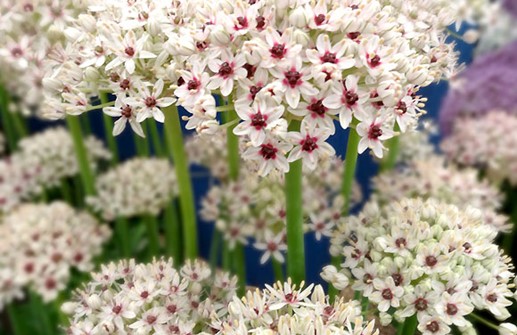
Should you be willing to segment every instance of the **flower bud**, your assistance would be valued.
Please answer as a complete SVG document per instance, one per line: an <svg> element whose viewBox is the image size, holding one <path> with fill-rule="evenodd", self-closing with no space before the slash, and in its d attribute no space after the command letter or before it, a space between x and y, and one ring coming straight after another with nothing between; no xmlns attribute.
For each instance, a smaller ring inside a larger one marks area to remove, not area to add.
<svg viewBox="0 0 517 335"><path fill-rule="evenodd" d="M300 28L304 28L309 22L309 18L303 6L298 6L297 8L293 10L289 16L289 21L292 25L297 27Z"/></svg>
<svg viewBox="0 0 517 335"><path fill-rule="evenodd" d="M210 33L210 40L214 45L219 46L225 46L229 44L231 40L230 37L229 33L222 27L220 26L216 26Z"/></svg>

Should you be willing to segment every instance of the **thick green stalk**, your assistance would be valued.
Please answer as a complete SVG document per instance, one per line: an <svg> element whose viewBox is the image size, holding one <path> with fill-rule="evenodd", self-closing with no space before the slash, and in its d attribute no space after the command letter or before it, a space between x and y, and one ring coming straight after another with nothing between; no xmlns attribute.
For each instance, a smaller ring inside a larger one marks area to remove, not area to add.
<svg viewBox="0 0 517 335"><path fill-rule="evenodd" d="M416 315L414 315L410 317L406 319L405 319L404 323L399 325L399 327L397 331L397 335L414 335L416 332L418 321Z"/></svg>
<svg viewBox="0 0 517 335"><path fill-rule="evenodd" d="M222 260L222 266L225 271L230 271L231 269L231 258L230 256L231 252L229 248L228 244L223 241Z"/></svg>
<svg viewBox="0 0 517 335"><path fill-rule="evenodd" d="M106 140L109 148L112 154L112 165L115 165L119 160L119 154L116 139L113 135L113 118L108 115L102 112L103 116L103 120ZM100 92L99 96L101 104L105 104L109 102L109 96L107 92Z"/></svg>
<svg viewBox="0 0 517 335"><path fill-rule="evenodd" d="M156 121L152 120L150 120L147 125L148 127L148 131L151 136L151 139L154 150L154 154L159 157L163 157L165 156L165 152L163 147L161 138L158 129Z"/></svg>
<svg viewBox="0 0 517 335"><path fill-rule="evenodd" d="M12 116L9 111L9 98L7 93L3 87L0 87L0 111L2 126L2 128L5 134L8 147L11 152L17 148L17 143L16 134L12 122Z"/></svg>
<svg viewBox="0 0 517 335"><path fill-rule="evenodd" d="M343 216L347 216L349 212L352 190L355 178L358 155L358 146L360 139L360 137L354 128L356 127L350 127L345 158L345 165L342 184L342 195L345 201L342 213ZM331 301L333 301L338 291L331 285L329 285L329 294ZM331 263L338 268L341 266L341 256L336 257L332 257ZM357 121L352 124L356 125Z"/></svg>
<svg viewBox="0 0 517 335"><path fill-rule="evenodd" d="M24 333L23 328L24 320L23 322L23 317L18 310L15 305L15 302L12 302L8 304L7 303L6 308L9 319L11 330L14 333L11 335L23 335Z"/></svg>
<svg viewBox="0 0 517 335"><path fill-rule="evenodd" d="M227 128L227 148L229 175L230 180L236 181L239 177L240 167L239 140L237 136L233 133L236 123ZM231 257L233 260L233 268L239 279L239 287L238 294L243 295L245 291L246 279L246 273L244 247L238 242L236 246L231 252ZM225 119L225 123L229 123L237 119L237 115L233 109L224 113ZM231 102L227 106L234 106Z"/></svg>
<svg viewBox="0 0 517 335"><path fill-rule="evenodd" d="M83 132L83 136L87 136L92 134L92 130L90 121L89 116L86 112L82 117L79 118L81 126L82 132Z"/></svg>
<svg viewBox="0 0 517 335"><path fill-rule="evenodd" d="M285 282L283 270L282 263L273 258L272 258L271 262L273 270L275 282L279 281L281 282Z"/></svg>
<svg viewBox="0 0 517 335"><path fill-rule="evenodd" d="M133 137L136 154L141 157L149 157L150 153L149 148L149 144L146 138L142 138L136 134L134 132ZM144 126L145 128L145 123L148 121L144 121Z"/></svg>
<svg viewBox="0 0 517 335"><path fill-rule="evenodd" d="M12 125L14 126L17 139L19 140L28 135L28 129L24 118L19 111L16 113L12 113L10 116L12 121Z"/></svg>
<svg viewBox="0 0 517 335"><path fill-rule="evenodd" d="M388 155L381 161L380 166L381 171L388 171L393 169L396 165L397 159L399 154L400 146L400 136L396 135L387 141ZM398 124L397 124L394 129L396 133L400 130Z"/></svg>
<svg viewBox="0 0 517 335"><path fill-rule="evenodd" d="M166 254L173 257L173 258L178 264L181 263L181 242L180 235L181 233L179 215L175 199L170 202L169 206L166 207L164 215L164 227L166 239Z"/></svg>
<svg viewBox="0 0 517 335"><path fill-rule="evenodd" d="M303 221L302 180L303 176L302 169L302 159L290 163L290 170L285 176L286 215L287 227L287 273L294 283L299 284L304 281L306 273L305 268L305 259L304 240ZM298 131L300 127L300 122L293 120L288 128L293 131Z"/></svg>
<svg viewBox="0 0 517 335"><path fill-rule="evenodd" d="M179 114L176 106L171 106L163 109L165 116L165 131L168 148L174 162L176 172L179 191L179 199L183 224L182 228L184 245L185 249L184 255L186 259L194 259L198 256L197 224L193 190L189 169L189 165L183 144L183 139L182 128L180 124Z"/></svg>
<svg viewBox="0 0 517 335"><path fill-rule="evenodd" d="M212 238L211 242L209 259L211 268L214 269L217 267L217 263L219 258L220 249L222 240L221 233L214 227Z"/></svg>
<svg viewBox="0 0 517 335"><path fill-rule="evenodd" d="M40 296L34 292L30 292L30 303L32 307L34 312L33 316L37 318L40 323L41 328L42 332L41 334L50 335L54 335L55 333L54 325L50 319L50 313L52 309L45 305Z"/></svg>
<svg viewBox="0 0 517 335"><path fill-rule="evenodd" d="M156 216L148 214L143 217L147 230L149 246L148 251L149 249L150 260L154 256L159 255L160 251L160 244L159 227L158 222Z"/></svg>
<svg viewBox="0 0 517 335"><path fill-rule="evenodd" d="M118 217L115 222L115 228L116 234L118 238L118 245L121 258L127 258L131 257L131 251L129 231L129 223L126 218Z"/></svg>
<svg viewBox="0 0 517 335"><path fill-rule="evenodd" d="M61 195L64 200L68 203L72 205L73 205L73 197L72 193L70 189L70 185L68 184L68 180L64 179L61 182Z"/></svg>
<svg viewBox="0 0 517 335"><path fill-rule="evenodd" d="M76 155L79 165L81 178L83 185L83 189L87 196L95 194L94 174L89 163L88 157L80 124L79 118L75 116L66 115L66 120L67 124L72 136L75 151Z"/></svg>

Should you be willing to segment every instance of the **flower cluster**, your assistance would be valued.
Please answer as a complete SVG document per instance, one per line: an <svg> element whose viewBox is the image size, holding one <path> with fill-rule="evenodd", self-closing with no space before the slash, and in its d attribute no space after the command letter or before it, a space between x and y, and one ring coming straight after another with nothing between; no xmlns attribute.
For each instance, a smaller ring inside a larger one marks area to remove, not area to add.
<svg viewBox="0 0 517 335"><path fill-rule="evenodd" d="M369 203L359 215L344 219L333 238L331 252L335 255L345 255L345 261L339 270L332 266L325 267L322 276L338 287L345 287L352 280L352 288L377 305L382 320L390 322L392 309L396 319L401 321L416 314L418 321L418 330L424 334L449 334L451 324L461 328L470 326L467 316L475 309L490 311L499 321L510 317L507 307L513 303L509 300L515 295L511 290L514 274L508 257L503 255L494 241L497 231L484 222L480 211L469 207L463 211L452 205L437 202L433 200L405 199L380 209L376 203Z"/></svg>
<svg viewBox="0 0 517 335"><path fill-rule="evenodd" d="M373 178L373 187L375 191L374 199L382 205L405 198L413 198L434 199L460 207L471 206L481 210L485 223L492 225L497 231L504 231L510 228L507 217L497 214L502 205L503 195L497 188L485 180L481 181L478 178L478 171L473 169L459 169L453 165L446 163L444 158L435 155L424 160L413 160L406 167L396 170L385 172Z"/></svg>
<svg viewBox="0 0 517 335"><path fill-rule="evenodd" d="M38 181L38 176L40 171L40 167L27 164L21 157L14 155L15 156L2 158L0 161L0 213L5 213L11 210L24 201L30 200L33 197L41 194L42 188Z"/></svg>
<svg viewBox="0 0 517 335"><path fill-rule="evenodd" d="M497 183L507 179L513 185L517 185L517 152L514 150L517 145L517 135L515 132L517 125L517 116L500 111L493 111L480 118L469 118L459 119L456 123L452 134L442 142L442 149L450 161L451 160L461 166L470 166L482 169L486 174L486 176Z"/></svg>
<svg viewBox="0 0 517 335"><path fill-rule="evenodd" d="M485 54L476 59L470 66L451 82L451 88L442 106L440 114L440 126L441 132L445 135L450 134L457 120L467 116L478 117L485 114L490 111L498 109L510 112L515 112L517 103L516 95L512 93L517 91L517 82L514 80L517 76L517 40L505 47L493 52Z"/></svg>
<svg viewBox="0 0 517 335"><path fill-rule="evenodd" d="M480 36L476 48L476 54L479 55L495 50L517 39L517 28L516 24L517 14L517 6L515 1L511 0L502 3L498 2L494 3L481 23Z"/></svg>
<svg viewBox="0 0 517 335"><path fill-rule="evenodd" d="M283 252L287 249L286 240L286 215L284 182L283 175L277 173L273 173L263 178L253 174L246 174L238 180L212 187L202 202L201 217L207 221L214 221L217 229L221 231L232 249L236 243L246 244L251 237L255 242L254 247L264 252L260 263L265 263L271 256L280 262L284 261ZM343 163L338 157L326 162L323 168L313 172L305 171L303 182L303 211L306 222L305 230L314 232L318 241L323 236L330 236L336 222L340 217L345 202L340 194L341 179L343 168ZM361 191L358 184L354 184L350 205L353 206L361 201Z"/></svg>
<svg viewBox="0 0 517 335"><path fill-rule="evenodd" d="M102 245L110 237L111 232L107 226L101 224L92 216L84 212L78 212L65 203L55 202L49 205L29 204L24 204L2 218L0 226L0 308L9 303L14 299L23 298L25 290L30 290L40 295L46 303L57 297L58 293L66 288L70 277L72 268L82 271L90 271L93 266L93 258L100 254Z"/></svg>
<svg viewBox="0 0 517 335"><path fill-rule="evenodd" d="M262 162L262 173L274 168L286 172L289 162L301 159L307 167L314 169L321 158L336 155L326 140L335 133L337 122L341 128L355 127L360 136L359 152L370 148L378 158L383 156L383 141L393 136L393 128L397 123L402 132L415 126L424 104L418 93L419 89L455 72L456 55L452 45L445 43L446 27L455 21L476 15L471 8L474 2L483 4L488 1L426 1L422 0L398 1L367 0L225 1L180 0L175 2L139 0L128 3L115 0L88 0L88 12L71 21L66 31L68 42L63 50L46 64L52 69L45 79L47 115L57 117L66 113L77 114L90 110L89 98L102 90L116 94L115 106L103 108L106 113L129 122L133 126L149 117L163 123L164 117L163 108L176 104L185 107L189 113L186 128L211 133L218 129L218 112L235 108L241 122L233 131L249 144L245 157ZM217 109L214 94L226 98L229 105Z"/></svg>
<svg viewBox="0 0 517 335"><path fill-rule="evenodd" d="M0 156L1 156L5 153L6 147L6 140L4 134L0 132Z"/></svg>
<svg viewBox="0 0 517 335"><path fill-rule="evenodd" d="M234 297L228 306L228 314L212 323L215 334L233 335L255 333L259 334L300 335L304 334L351 335L357 334L368 335L375 335L379 333L374 327L374 321L366 322L361 315L361 307L359 302L353 300L346 302L342 299L337 299L334 303L330 303L321 286L310 285L304 288L304 282L299 288L289 281L284 283L278 282L273 286L266 285L266 289L247 292L246 296L241 299Z"/></svg>
<svg viewBox="0 0 517 335"><path fill-rule="evenodd" d="M82 5L83 1L71 0L5 1L0 1L0 63L0 83L10 94L14 103L11 107L13 111L20 111L26 115L37 110L43 99L43 91L42 82L45 73L43 63L56 50L56 46L64 40L64 29L79 12L84 9Z"/></svg>
<svg viewBox="0 0 517 335"><path fill-rule="evenodd" d="M113 220L119 217L129 217L147 214L157 215L172 199L177 194L176 177L174 169L166 159L152 158L134 158L121 164L99 176L96 181L96 195L87 198L87 203L92 206L94 210L100 213L105 220Z"/></svg>
<svg viewBox="0 0 517 335"><path fill-rule="evenodd" d="M58 187L63 179L73 177L79 174L79 164L77 159L71 134L65 128L59 127L55 127L22 139L19 143L19 149L16 153L24 162L26 166L34 166L38 168L38 172L37 176L38 182L44 188ZM111 154L100 140L92 136L85 138L84 143L92 169L96 171L99 161L110 159Z"/></svg>
<svg viewBox="0 0 517 335"><path fill-rule="evenodd" d="M148 264L136 264L133 260L103 265L100 272L92 274L93 280L76 292L72 302L65 303L62 308L66 313L71 315L68 332L73 335L86 334L96 335L105 334L198 334L204 331L211 333L209 323L211 316L225 310L227 305L235 294L237 281L237 277L231 277L228 273L218 272L213 275L208 265L200 261L188 262L178 270L174 269L172 260L161 259Z"/></svg>

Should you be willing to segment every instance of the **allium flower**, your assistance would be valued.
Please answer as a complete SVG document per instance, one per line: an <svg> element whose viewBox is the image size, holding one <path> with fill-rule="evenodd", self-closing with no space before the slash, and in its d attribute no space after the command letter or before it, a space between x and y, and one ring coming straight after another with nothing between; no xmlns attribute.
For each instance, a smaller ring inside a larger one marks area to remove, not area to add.
<svg viewBox="0 0 517 335"><path fill-rule="evenodd" d="M249 147L243 156L260 163L262 175L277 170L286 172L289 160L302 159L307 167L314 169L332 152L299 155L284 131L292 120L311 122L318 134L334 134L336 118L343 129L357 123L362 136L361 153L369 147L378 158L383 154L383 142L390 137L397 123L402 132L415 128L424 106L417 94L420 88L455 73L456 53L453 46L445 43L448 26L457 21L477 19L487 0L436 1L324 0L318 2L265 0L259 1L204 1L196 0L164 1L138 0L127 3L116 0L88 0L86 13L70 19L63 48L45 62L46 113L54 117L91 110L82 103L102 91L117 93L117 107L124 101L133 109L138 99L140 106L135 118L139 122L152 115L158 122L163 120L162 108L172 104L183 105L190 114L186 128L212 133L218 130L218 114L231 107L216 109L214 95L225 97L230 105L234 105L243 124L234 129ZM156 86L155 94L142 93L140 88ZM318 144L318 148L325 148L328 137L324 135ZM292 133L301 133L303 129L290 128ZM140 83L129 87L124 83ZM372 127L383 131L367 131ZM120 85L128 88L121 92Z"/></svg>
<svg viewBox="0 0 517 335"><path fill-rule="evenodd" d="M358 334L368 335L379 334L379 331L374 328L374 321L367 322L361 314L360 302L353 300L346 302L342 299L337 299L334 303L330 303L321 285L304 287L304 282L298 288L289 281L284 283L278 282L272 286L266 285L266 289L262 290L250 291L241 299L234 297L228 308L228 315L217 318L211 324L216 334L222 334L233 335L250 333L280 335L325 334L353 335Z"/></svg>
<svg viewBox="0 0 517 335"><path fill-rule="evenodd" d="M93 279L81 289L75 292L73 299L62 306L63 311L70 315L70 325L67 331L71 334L100 334L113 333L136 334L189 334L206 332L211 334L210 317L226 311L226 307L236 293L237 278L223 272L212 273L208 264L200 261L189 261L179 269L174 268L172 259L166 260L162 259L146 264L141 264L125 260L103 265L100 271L92 274Z"/></svg>
<svg viewBox="0 0 517 335"><path fill-rule="evenodd" d="M395 319L401 321L416 314L418 321L418 329L425 334L447 334L451 325L462 327L470 325L466 318L475 309L488 310L499 320L504 320L511 316L506 307L511 306L514 293L511 289L514 276L509 258L503 255L494 241L498 232L491 226L486 224L480 211L470 207L464 210L435 200L405 199L380 208L376 202L368 203L359 215L345 218L339 224L332 239L331 254L345 256L346 260L339 269L329 266L323 269L322 277L342 288L342 276L347 276L346 283L350 280L352 287L377 305L382 318L391 306Z"/></svg>
<svg viewBox="0 0 517 335"><path fill-rule="evenodd" d="M26 160L17 155L13 156L4 158L0 160L0 213L5 213L14 208L22 202L29 200L37 195L41 194L42 188L39 182L39 177L40 167L30 164L26 164Z"/></svg>
<svg viewBox="0 0 517 335"><path fill-rule="evenodd" d="M212 187L202 202L201 217L207 221L215 221L216 229L220 230L232 249L236 243L246 244L251 238L256 242L252 245L263 252L261 263L265 263L271 256L279 262L285 261L283 254L286 250L286 215L283 176L277 173L262 178L254 174L246 173L238 180L225 183ZM315 232L318 241L323 236L330 236L336 221L341 215L341 211L344 205L340 190L340 184L343 168L343 163L340 159L332 158L326 162L322 169L312 172L306 170L304 174L303 187L303 207L306 231ZM361 201L361 192L358 184L354 184L350 205L353 206Z"/></svg>
<svg viewBox="0 0 517 335"><path fill-rule="evenodd" d="M516 96L513 92L517 91L517 82L514 80L517 75L517 40L509 45L494 52L485 54L476 59L470 66L451 82L452 88L444 101L440 114L440 129L445 135L449 135L452 131L457 120L467 116L478 117L491 111L499 109L512 112L516 111L515 107L517 103Z"/></svg>
<svg viewBox="0 0 517 335"><path fill-rule="evenodd" d="M22 205L7 215L3 217L0 226L0 308L9 303L14 299L22 298L25 290L31 290L41 296L46 303L57 298L58 293L66 288L73 268L82 272L89 271L93 268L93 258L100 254L102 245L109 239L111 232L106 225L100 225L94 217L84 212L78 212L65 203L55 202L49 205L29 204Z"/></svg>
<svg viewBox="0 0 517 335"><path fill-rule="evenodd" d="M409 131L400 135L399 142L399 146L397 158L397 165L403 165L412 161L424 160L432 155L436 154L436 147L431 141L431 137L436 135L438 131L437 126L431 120L425 120L421 122L418 131Z"/></svg>
<svg viewBox="0 0 517 335"><path fill-rule="evenodd" d="M442 149L450 161L454 162L461 166L469 166L484 170L489 179L498 183L504 180L508 180L513 185L517 185L517 153L515 149L517 145L517 135L515 131L517 124L517 116L499 111L495 111L489 113L482 117L458 119L456 123L452 134L443 141L442 145Z"/></svg>
<svg viewBox="0 0 517 335"><path fill-rule="evenodd" d="M20 111L26 115L34 113L43 102L43 91L42 82L45 71L43 62L54 55L64 37L64 28L69 25L72 18L77 16L85 8L82 1L65 0L61 1L1 1L0 6L0 82L12 98L11 111Z"/></svg>
<svg viewBox="0 0 517 335"><path fill-rule="evenodd" d="M492 51L496 50L508 44L517 39L517 27L516 23L517 15L517 3L512 0L500 1L494 3L481 23L478 42L475 51L477 56Z"/></svg>
<svg viewBox="0 0 517 335"><path fill-rule="evenodd" d="M38 181L42 187L47 188L58 186L62 179L72 177L79 174L79 168L71 135L65 128L57 127L55 128L50 128L44 131L22 139L19 143L19 149L15 154L22 160L25 165L37 167L38 171ZM99 161L108 159L112 156L102 142L93 136L90 136L85 139L85 145L88 156L93 169L96 170Z"/></svg>
<svg viewBox="0 0 517 335"><path fill-rule="evenodd" d="M119 217L129 217L147 214L157 215L171 200L177 193L174 169L167 160L155 158L134 158L119 165L98 177L96 181L96 195L87 198L88 203L107 220L113 220Z"/></svg>
<svg viewBox="0 0 517 335"><path fill-rule="evenodd" d="M422 198L427 199L431 198L463 208L470 206L480 209L486 223L492 225L497 231L504 231L510 228L507 217L497 214L502 205L503 195L496 187L486 181L480 181L478 177L478 171L473 169L459 169L451 164L447 164L443 158L438 156L432 156L425 159L412 161L401 169L385 172L373 178L374 197L376 201L385 204L405 198Z"/></svg>

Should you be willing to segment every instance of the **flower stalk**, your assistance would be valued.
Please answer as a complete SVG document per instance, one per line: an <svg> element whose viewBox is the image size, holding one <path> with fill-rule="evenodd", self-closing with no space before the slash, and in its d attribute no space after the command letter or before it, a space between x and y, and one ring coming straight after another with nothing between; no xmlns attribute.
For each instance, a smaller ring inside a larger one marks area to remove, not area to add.
<svg viewBox="0 0 517 335"><path fill-rule="evenodd" d="M103 120L105 132L105 136L107 143L112 155L111 165L115 165L119 160L119 154L116 139L112 134L113 132L113 121L111 117L103 112ZM96 107L102 108L101 106L107 105L109 102L109 96L107 92L100 92L99 97L101 105Z"/></svg>
<svg viewBox="0 0 517 335"><path fill-rule="evenodd" d="M179 197L183 226L184 253L185 259L195 259L198 254L197 230L196 213L194 203L194 198L187 157L184 149L183 142L182 128L180 124L178 110L176 106L171 106L163 108L165 116L165 131L168 148L174 163L176 171L179 191Z"/></svg>
<svg viewBox="0 0 517 335"><path fill-rule="evenodd" d="M176 261L181 263L181 241L180 236L181 232L178 209L176 204L175 199L171 199L170 204L166 207L164 215L165 223L164 221L164 226L166 241L165 246L166 250L166 254L173 257Z"/></svg>
<svg viewBox="0 0 517 335"><path fill-rule="evenodd" d="M288 248L287 255L287 273L294 283L300 284L305 278L305 256L304 243L303 220L302 177L303 179L302 169L303 163L301 159L290 163L290 168L285 177L286 214L287 228L287 244ZM292 121L289 126L290 130L297 131L300 127L300 121Z"/></svg>
<svg viewBox="0 0 517 335"><path fill-rule="evenodd" d="M400 147L400 136L396 135L387 141L388 153L386 157L381 161L380 168L381 171L387 171L391 170L395 167L399 153ZM399 126L395 124L395 132L399 132Z"/></svg>
<svg viewBox="0 0 517 335"><path fill-rule="evenodd" d="M148 244L149 257L150 261L154 256L159 255L160 251L160 246L159 225L156 216L150 214L146 214L148 215L144 215L143 219L145 223L147 231L149 246Z"/></svg>
<svg viewBox="0 0 517 335"><path fill-rule="evenodd" d="M398 332L397 330L397 335L411 335L415 334L417 327L418 321L416 315L414 315L404 320L406 321L399 326Z"/></svg>
<svg viewBox="0 0 517 335"><path fill-rule="evenodd" d="M94 179L94 175L90 165L85 145L83 139L83 134L81 128L80 121L78 117L67 115L66 118L66 122L72 136L74 146L79 166L82 184L83 184L83 188L86 195L95 195Z"/></svg>

